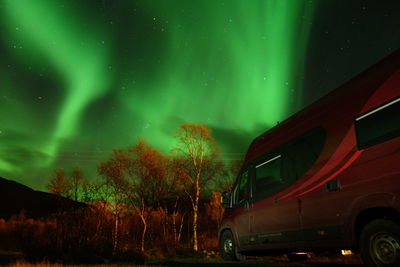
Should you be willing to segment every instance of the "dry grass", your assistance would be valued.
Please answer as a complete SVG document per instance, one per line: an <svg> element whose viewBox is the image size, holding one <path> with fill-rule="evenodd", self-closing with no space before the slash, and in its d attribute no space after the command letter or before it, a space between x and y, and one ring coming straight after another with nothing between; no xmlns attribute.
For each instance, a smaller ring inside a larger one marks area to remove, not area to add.
<svg viewBox="0 0 400 267"><path fill-rule="evenodd" d="M22 261L17 261L16 263L5 266L8 267L67 267L65 266L70 267L143 267L147 265L117 265L113 264L103 265L65 265L61 264L45 263L47 262L41 263L37 263L35 264L29 263ZM161 267L161 265L157 265L159 266L153 266L156 267Z"/></svg>

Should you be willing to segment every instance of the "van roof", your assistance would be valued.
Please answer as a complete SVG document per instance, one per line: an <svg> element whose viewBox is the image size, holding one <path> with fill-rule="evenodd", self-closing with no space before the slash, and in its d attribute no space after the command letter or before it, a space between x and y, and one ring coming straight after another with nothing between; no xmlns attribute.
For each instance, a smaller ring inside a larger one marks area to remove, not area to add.
<svg viewBox="0 0 400 267"><path fill-rule="evenodd" d="M332 107L339 107L341 110L348 106L355 105L355 102L364 100L358 96L370 93L374 91L393 74L396 70L400 68L400 48L396 51L357 75L341 86L296 113L285 120L254 139L249 147L245 159L245 163L260 155L260 153L266 152L286 142L304 132L314 127L318 126L318 123L324 115L332 114ZM360 112L360 110L351 112Z"/></svg>

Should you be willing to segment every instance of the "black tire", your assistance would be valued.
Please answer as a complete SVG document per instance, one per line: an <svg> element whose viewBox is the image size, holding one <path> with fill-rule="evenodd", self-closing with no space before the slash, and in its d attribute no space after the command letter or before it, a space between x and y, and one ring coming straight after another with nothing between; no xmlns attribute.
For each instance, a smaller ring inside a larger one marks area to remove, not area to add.
<svg viewBox="0 0 400 267"><path fill-rule="evenodd" d="M245 256L241 254L238 252L238 248L233 237L233 233L229 230L227 230L222 233L220 240L220 244L219 245L221 253L223 259L228 260L233 260L238 261L245 260Z"/></svg>
<svg viewBox="0 0 400 267"><path fill-rule="evenodd" d="M377 220L373 220L364 227L361 233L360 240L360 248L361 256L365 264L370 267L400 267L400 225L393 221L386 219L379 219Z"/></svg>

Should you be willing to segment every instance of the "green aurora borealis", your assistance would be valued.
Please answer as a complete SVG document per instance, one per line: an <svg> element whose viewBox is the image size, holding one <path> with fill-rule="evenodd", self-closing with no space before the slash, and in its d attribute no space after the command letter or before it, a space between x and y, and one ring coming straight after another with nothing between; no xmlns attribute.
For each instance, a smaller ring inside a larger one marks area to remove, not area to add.
<svg viewBox="0 0 400 267"><path fill-rule="evenodd" d="M336 1L266 0L145 1L0 0L0 29L1 33L0 56L0 175L42 190L55 166L69 168L79 164L90 179L94 179L97 163L107 158L112 148L132 146L139 138L145 138L156 148L166 153L174 147L174 134L180 123L188 122L204 123L212 128L225 160L240 158L251 139L330 90L391 51L399 47L399 37L392 32L398 27L399 4L388 0L388 6L368 14L378 5L378 1L356 1L342 12L342 24L334 13L341 10ZM337 75L332 77L320 63L332 60L333 73L336 64L352 55L362 57L366 54L370 55L356 64L338 68ZM366 27L363 23L377 20L376 14L390 14L377 25L390 25L388 29ZM327 30L334 34L342 33L344 41L322 37ZM366 45L375 49L372 54L360 46L369 40L376 40ZM347 29L354 17L359 28ZM381 38L365 37L361 34L372 32ZM329 18L338 21L330 24ZM319 51L329 51L321 56Z"/></svg>

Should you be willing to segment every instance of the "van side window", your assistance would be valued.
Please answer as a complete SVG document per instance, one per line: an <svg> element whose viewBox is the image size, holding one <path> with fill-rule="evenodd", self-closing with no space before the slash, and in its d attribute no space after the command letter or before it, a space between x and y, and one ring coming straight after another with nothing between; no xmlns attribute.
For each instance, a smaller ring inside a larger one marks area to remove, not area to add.
<svg viewBox="0 0 400 267"><path fill-rule="evenodd" d="M285 159L284 162L285 167L284 174L285 180L294 181L298 179L304 175L308 171L318 158L322 150L323 146L325 142L325 131L320 127L313 129L306 133L300 136L286 146L284 154Z"/></svg>
<svg viewBox="0 0 400 267"><path fill-rule="evenodd" d="M248 170L241 175L238 191L238 203L239 203L247 199L248 199Z"/></svg>
<svg viewBox="0 0 400 267"><path fill-rule="evenodd" d="M238 189L239 185L237 184L236 184L233 189L232 192L232 203L233 207L237 205L238 201Z"/></svg>
<svg viewBox="0 0 400 267"><path fill-rule="evenodd" d="M395 137L400 136L400 98L391 101L360 116L355 119L355 125L358 148L363 149L385 141Z"/></svg>
<svg viewBox="0 0 400 267"><path fill-rule="evenodd" d="M281 175L281 155L276 155L278 156L268 158L268 159L256 165L255 172L255 179L253 188L254 192L253 194L256 200L261 199L270 195L276 192L277 188L280 188L283 183Z"/></svg>

